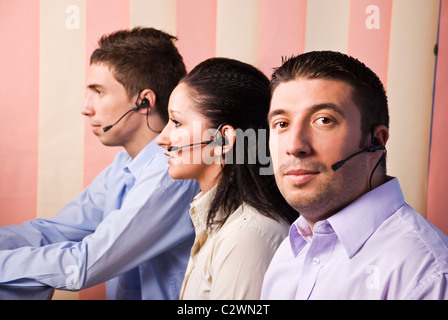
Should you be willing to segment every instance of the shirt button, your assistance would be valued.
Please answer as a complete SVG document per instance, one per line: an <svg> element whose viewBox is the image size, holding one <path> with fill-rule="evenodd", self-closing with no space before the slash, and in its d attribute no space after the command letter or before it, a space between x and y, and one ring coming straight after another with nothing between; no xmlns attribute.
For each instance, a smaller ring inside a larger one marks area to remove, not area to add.
<svg viewBox="0 0 448 320"><path fill-rule="evenodd" d="M312 261L313 265L317 265L321 262L320 261L318 257L314 257Z"/></svg>

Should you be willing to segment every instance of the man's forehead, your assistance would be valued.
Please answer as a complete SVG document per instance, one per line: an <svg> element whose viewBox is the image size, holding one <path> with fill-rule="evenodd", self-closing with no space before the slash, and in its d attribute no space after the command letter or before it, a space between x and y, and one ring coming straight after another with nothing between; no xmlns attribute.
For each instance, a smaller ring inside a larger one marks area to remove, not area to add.
<svg viewBox="0 0 448 320"><path fill-rule="evenodd" d="M98 86L100 85L104 86L117 85L121 85L116 78L114 74L114 69L110 65L103 63L92 63L89 68L87 80L87 87L94 86L92 85Z"/></svg>
<svg viewBox="0 0 448 320"><path fill-rule="evenodd" d="M270 108L270 116L276 114L285 112L285 109L292 107L300 108L298 107L316 108L317 105L326 105L332 108L338 107L343 109L347 105L353 105L354 103L352 97L352 88L350 85L343 81L324 79L306 79L300 78L279 84L273 92Z"/></svg>

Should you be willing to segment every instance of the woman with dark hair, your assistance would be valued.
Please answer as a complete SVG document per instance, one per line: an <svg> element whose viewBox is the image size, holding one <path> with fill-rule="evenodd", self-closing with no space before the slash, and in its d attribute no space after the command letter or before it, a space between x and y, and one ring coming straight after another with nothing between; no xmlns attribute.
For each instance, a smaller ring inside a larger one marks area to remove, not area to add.
<svg viewBox="0 0 448 320"><path fill-rule="evenodd" d="M267 117L270 99L269 81L265 75L253 66L228 58L212 58L201 63L182 79L171 95L168 108L170 120L156 142L166 149L170 164L169 175L175 179L196 179L202 189L191 204L190 213L197 234L181 291L181 299L259 299L264 274L277 247L287 235L289 224L297 218L297 212L288 205L279 192L272 173L267 174L266 164L268 137Z"/></svg>

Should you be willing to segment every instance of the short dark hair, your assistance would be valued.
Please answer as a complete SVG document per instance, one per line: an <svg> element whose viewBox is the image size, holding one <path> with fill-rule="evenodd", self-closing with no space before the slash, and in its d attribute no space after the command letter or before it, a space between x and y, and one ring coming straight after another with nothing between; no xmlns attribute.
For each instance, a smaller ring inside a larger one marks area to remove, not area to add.
<svg viewBox="0 0 448 320"><path fill-rule="evenodd" d="M168 120L168 103L170 94L180 80L186 73L186 69L182 58L174 44L175 37L154 28L148 28L136 27L130 30L120 30L104 36L98 41L99 47L92 54L90 60L90 64L99 63L103 63L109 66L116 80L122 84L125 88L129 97L133 96L143 89L150 89L156 94L156 102L155 107L158 113L166 123Z"/></svg>
<svg viewBox="0 0 448 320"><path fill-rule="evenodd" d="M292 57L283 61L282 65L273 72L271 83L271 93L281 83L301 78L310 79L324 79L344 81L353 88L352 96L353 102L359 107L361 114L361 129L364 138L372 133L373 128L379 125L383 125L389 128L389 116L387 95L381 81L377 75L363 63L357 59L339 52L329 51L312 51Z"/></svg>
<svg viewBox="0 0 448 320"><path fill-rule="evenodd" d="M259 148L261 143L266 143L263 147L268 153L268 128L267 117L270 101L269 80L263 73L253 66L236 60L225 58L211 58L199 64L185 77L180 81L189 88L196 110L207 118L212 128L217 128L222 124L229 124L235 129L247 130L253 128L256 135L256 146L250 145L248 139L244 139L244 153L248 154L250 148ZM244 203L250 205L264 215L274 219L282 218L291 224L297 217L297 212L289 206L279 191L272 174L262 175L259 170L265 165L261 164L258 157L254 163L236 161L236 152L233 152L233 161L226 162L221 172L217 190L208 212L207 223L208 227L215 225L222 226L230 215L240 206ZM264 141L259 138L260 129L267 134ZM219 221L216 215L219 210L221 212ZM237 136L237 140L241 138Z"/></svg>

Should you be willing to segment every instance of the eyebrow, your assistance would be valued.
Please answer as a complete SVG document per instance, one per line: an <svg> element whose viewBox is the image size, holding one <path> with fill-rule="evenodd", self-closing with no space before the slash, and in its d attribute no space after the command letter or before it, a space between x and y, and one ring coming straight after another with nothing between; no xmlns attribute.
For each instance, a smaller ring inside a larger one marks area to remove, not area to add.
<svg viewBox="0 0 448 320"><path fill-rule="evenodd" d="M287 112L283 109L279 108L269 112L267 118L268 122L270 122L273 117L279 115L285 114Z"/></svg>
<svg viewBox="0 0 448 320"><path fill-rule="evenodd" d="M312 114L324 109L329 109L337 113L343 117L344 113L340 107L335 104L331 103L321 103L319 104L315 104L308 108L307 112L311 114ZM267 118L269 123L273 117L279 115L283 115L288 113L289 112L281 108L279 108L269 112L269 113Z"/></svg>
<svg viewBox="0 0 448 320"><path fill-rule="evenodd" d="M182 115L182 113L176 109L172 110L174 109L168 108L168 112L171 114L177 115L176 114Z"/></svg>
<svg viewBox="0 0 448 320"><path fill-rule="evenodd" d="M344 115L344 113L341 107L333 103L320 103L322 104L318 104L311 106L309 112L311 113L315 113L321 110L325 109L329 109L337 113L342 116Z"/></svg>
<svg viewBox="0 0 448 320"><path fill-rule="evenodd" d="M94 90L97 89L104 89L104 86L103 86L99 84L94 84L96 83L87 85L87 88L90 89Z"/></svg>

